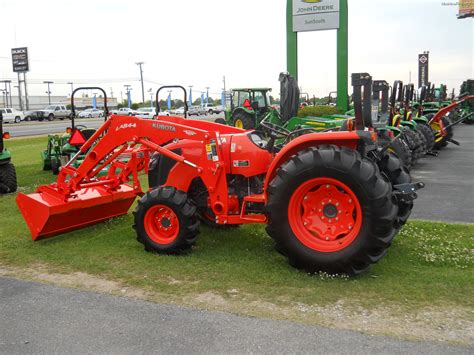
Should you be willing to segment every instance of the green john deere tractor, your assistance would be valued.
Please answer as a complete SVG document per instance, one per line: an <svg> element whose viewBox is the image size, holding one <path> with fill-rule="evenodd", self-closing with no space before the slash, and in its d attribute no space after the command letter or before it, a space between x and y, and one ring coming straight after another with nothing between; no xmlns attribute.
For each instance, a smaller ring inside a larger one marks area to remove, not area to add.
<svg viewBox="0 0 474 355"><path fill-rule="evenodd" d="M3 133L3 118L1 110L0 112L0 193L9 193L17 191L17 184L16 171L14 166L11 162L11 154L4 146L4 139L10 138L7 132Z"/></svg>
<svg viewBox="0 0 474 355"><path fill-rule="evenodd" d="M90 129L83 125L75 125L75 120L76 114L74 102L74 96L76 92L83 90L98 90L103 93L104 101L104 116L106 120L108 116L107 99L106 91L99 87L81 87L75 89L71 96L71 107L72 111L71 120L71 127L67 128L65 133L60 135L56 134L48 135L48 139L47 148L41 152L42 164L43 170L51 170L55 175L59 174L60 167L66 165L69 161L79 150L82 144L86 142L96 131L95 129ZM82 161L81 156L75 160L74 164L78 165Z"/></svg>
<svg viewBox="0 0 474 355"><path fill-rule="evenodd" d="M270 96L271 88L239 88L237 89L232 89L232 97L230 109L225 112L225 122L216 121L219 123L223 123L244 129L253 129L257 127L262 119L268 115L269 113L277 117L277 113L275 109L271 107Z"/></svg>
<svg viewBox="0 0 474 355"><path fill-rule="evenodd" d="M474 101L472 100L464 102L458 110L458 116L461 117L465 117L474 112ZM462 83L460 90L460 96L468 94L469 95L474 95L474 79L468 79ZM469 124L474 124L474 115L470 115L469 118L464 121L464 123Z"/></svg>

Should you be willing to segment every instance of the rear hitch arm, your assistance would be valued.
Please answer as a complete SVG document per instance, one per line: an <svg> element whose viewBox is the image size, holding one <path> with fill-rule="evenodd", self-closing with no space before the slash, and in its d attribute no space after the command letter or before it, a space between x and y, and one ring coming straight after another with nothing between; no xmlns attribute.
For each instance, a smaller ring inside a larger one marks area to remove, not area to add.
<svg viewBox="0 0 474 355"><path fill-rule="evenodd" d="M393 187L394 191L396 197L398 202L409 202L414 200L418 197L416 191L425 187L425 184L422 182L418 182L416 183L410 183L394 185Z"/></svg>

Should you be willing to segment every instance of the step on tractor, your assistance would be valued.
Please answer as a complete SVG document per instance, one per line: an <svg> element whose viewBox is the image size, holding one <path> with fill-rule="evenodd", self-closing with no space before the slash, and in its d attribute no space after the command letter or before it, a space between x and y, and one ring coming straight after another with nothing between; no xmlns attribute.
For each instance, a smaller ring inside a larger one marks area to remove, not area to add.
<svg viewBox="0 0 474 355"><path fill-rule="evenodd" d="M377 147L370 120L362 107L357 107L354 129L340 132L309 133L295 137L289 132L270 122L262 122L259 130L245 130L212 122L185 119L181 117L162 117L152 120L112 115L80 149L78 153L61 169L56 183L39 187L35 194L18 194L17 203L35 241L126 214L136 198L141 196L133 213L137 240L150 252L178 254L188 251L197 242L200 220L214 228L248 224L264 224L278 251L287 257L291 265L308 273L321 272L355 275L362 273L383 257L401 226L407 220L417 190L424 184L411 183L409 175L394 155L386 154ZM370 91L371 79L367 73L351 75L355 92ZM142 171L148 174L150 190L142 191L139 175ZM88 152L79 167L73 166L76 156ZM98 172L105 166L109 166L107 176L98 177ZM125 162L116 158L124 151L131 157Z"/></svg>
<svg viewBox="0 0 474 355"><path fill-rule="evenodd" d="M71 117L71 127L67 128L65 133L61 135L58 134L48 135L47 148L41 152L42 164L43 170L51 170L55 175L59 174L59 169L63 166L78 152L80 147L94 134L96 130L88 128L84 125L75 125L76 111L74 97L77 92L87 90L97 90L102 92L104 99L104 116L106 121L108 116L107 97L106 93L101 87L79 87L74 90L71 96L71 108L72 112ZM84 154L76 159L76 164L80 162L84 156Z"/></svg>
<svg viewBox="0 0 474 355"><path fill-rule="evenodd" d="M11 155L10 151L5 148L4 144L4 140L9 138L10 136L8 132L3 132L3 116L0 110L0 194L15 192L17 189L17 180L15 167L11 161Z"/></svg>

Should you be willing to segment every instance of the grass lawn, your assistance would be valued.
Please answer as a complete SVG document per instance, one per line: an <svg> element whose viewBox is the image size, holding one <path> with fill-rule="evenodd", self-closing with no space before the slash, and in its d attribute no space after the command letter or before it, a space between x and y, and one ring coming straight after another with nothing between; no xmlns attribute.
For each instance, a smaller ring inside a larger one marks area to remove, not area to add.
<svg viewBox="0 0 474 355"><path fill-rule="evenodd" d="M135 239L131 215L57 237L33 243L27 228L16 206L14 194L0 197L2 220L0 232L0 267L33 270L39 268L44 272L63 274L79 272L118 282L122 287L142 290L148 299L161 302L182 304L257 316L265 316L372 332L378 323L381 328L373 331L378 334L391 334L414 338L469 342L469 335L461 335L473 325L474 287L474 225L451 224L411 221L396 238L387 255L367 273L354 279L324 275L310 275L297 271L287 264L286 259L274 251L272 241L266 234L263 226L246 226L230 231L216 231L203 227L196 247L186 256L164 256L147 253ZM38 185L55 181L53 173L41 171L40 152L46 145L46 137L6 141L6 146L10 149L17 169L19 190L23 192L33 192ZM438 324L460 329L458 335L442 337ZM426 327L426 332L419 335L415 331L404 328L404 319L415 322L418 328ZM426 312L431 312L431 319L421 319ZM338 321L338 312L345 321Z"/></svg>

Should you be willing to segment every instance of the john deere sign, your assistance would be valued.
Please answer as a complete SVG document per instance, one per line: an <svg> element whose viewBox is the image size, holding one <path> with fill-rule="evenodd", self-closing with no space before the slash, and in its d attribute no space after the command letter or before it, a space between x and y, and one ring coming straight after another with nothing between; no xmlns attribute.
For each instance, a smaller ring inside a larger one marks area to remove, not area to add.
<svg viewBox="0 0 474 355"><path fill-rule="evenodd" d="M327 30L339 28L339 0L293 0L293 32Z"/></svg>

